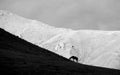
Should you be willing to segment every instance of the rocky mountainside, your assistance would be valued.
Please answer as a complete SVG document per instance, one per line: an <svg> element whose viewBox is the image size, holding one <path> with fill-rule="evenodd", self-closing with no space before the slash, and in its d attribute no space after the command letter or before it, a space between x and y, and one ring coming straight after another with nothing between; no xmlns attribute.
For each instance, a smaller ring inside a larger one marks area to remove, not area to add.
<svg viewBox="0 0 120 75"><path fill-rule="evenodd" d="M67 58L74 56L78 57L78 58L79 63L90 65L98 66L103 67L111 68L120 69L120 31L109 31L91 30L76 30L61 28L57 28L43 23L35 20L26 19L22 17L16 15L6 11L2 11L1 9L0 14L0 28L2 28L11 33L17 36L30 42L39 46L47 49L58 54Z"/></svg>

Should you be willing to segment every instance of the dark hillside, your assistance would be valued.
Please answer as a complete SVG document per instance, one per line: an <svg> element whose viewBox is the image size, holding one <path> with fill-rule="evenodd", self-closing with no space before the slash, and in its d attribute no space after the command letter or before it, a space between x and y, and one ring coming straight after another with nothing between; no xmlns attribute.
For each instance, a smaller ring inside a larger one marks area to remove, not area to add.
<svg viewBox="0 0 120 75"><path fill-rule="evenodd" d="M11 34L7 32L2 29L0 29L0 73L3 73L3 75L7 74L22 75L37 75L35 74L48 75L46 74L51 75L78 75L76 74L81 75L86 74L91 75L89 74L96 75L107 75L105 74L112 75L118 75L120 72L119 70L105 68L90 66L76 63L69 60L65 58L47 50L39 47L30 43Z"/></svg>

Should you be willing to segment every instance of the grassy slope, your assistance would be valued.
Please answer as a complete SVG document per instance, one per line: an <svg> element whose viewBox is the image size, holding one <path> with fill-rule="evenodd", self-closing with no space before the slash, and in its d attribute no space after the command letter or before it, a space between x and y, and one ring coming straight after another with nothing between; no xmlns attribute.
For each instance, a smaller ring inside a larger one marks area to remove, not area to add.
<svg viewBox="0 0 120 75"><path fill-rule="evenodd" d="M75 63L63 57L49 51L34 45L13 35L1 29L0 30L0 72L5 74L5 73L21 75L26 74L30 75L33 74L33 75L40 74L44 75L49 74L49 75L52 74L52 75L55 74L63 75L70 74L70 75L77 74L93 74L98 75L102 74L107 74L111 75L120 73L120 71L118 70L103 68L91 66Z"/></svg>

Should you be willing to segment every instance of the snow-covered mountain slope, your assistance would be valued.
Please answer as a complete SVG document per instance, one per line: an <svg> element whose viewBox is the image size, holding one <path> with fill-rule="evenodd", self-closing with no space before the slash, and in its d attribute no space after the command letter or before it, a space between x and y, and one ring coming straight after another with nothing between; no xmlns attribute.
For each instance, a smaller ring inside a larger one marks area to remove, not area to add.
<svg viewBox="0 0 120 75"><path fill-rule="evenodd" d="M40 46L54 52L67 58L74 56L78 57L79 61L79 63L104 67L111 68L120 69L120 31L109 31L91 30L76 30L61 28L57 28L43 23L35 20L26 19L22 17L16 15L6 11L2 11L1 9L0 14L0 28L2 28L11 33L17 36L30 42Z"/></svg>
<svg viewBox="0 0 120 75"><path fill-rule="evenodd" d="M61 38L59 37L58 37L56 42L56 39L53 40L44 44L46 46L44 47L54 51L55 52L68 58L71 56L75 56L79 58L79 63L81 63L85 64L98 66L112 68L120 69L120 31L102 31L86 30L81 30L74 32L72 35L68 36L66 35L68 34L64 34L63 36L67 36L68 37L62 38L63 39L60 41L57 40L60 40Z"/></svg>
<svg viewBox="0 0 120 75"><path fill-rule="evenodd" d="M56 28L52 26L50 26L41 22L34 20L27 19L19 16L15 14L13 14L7 11L0 10L0 28L6 29L4 30L11 32L9 33L15 34L15 35L25 39L28 41L32 42L32 43L36 44L40 43L39 44L45 41L58 34L61 33L69 32L70 31L69 29L67 30L63 28Z"/></svg>
<svg viewBox="0 0 120 75"><path fill-rule="evenodd" d="M81 58L80 62L86 64L100 66L112 68L114 67L115 68L120 68L120 64L119 66L120 60L120 31L99 31L85 30L81 31L83 30L79 31L76 33L71 37L73 41L73 43L71 44L75 45L76 49L77 51L78 49L79 55L78 53L79 57L78 55L79 59L81 56Z"/></svg>

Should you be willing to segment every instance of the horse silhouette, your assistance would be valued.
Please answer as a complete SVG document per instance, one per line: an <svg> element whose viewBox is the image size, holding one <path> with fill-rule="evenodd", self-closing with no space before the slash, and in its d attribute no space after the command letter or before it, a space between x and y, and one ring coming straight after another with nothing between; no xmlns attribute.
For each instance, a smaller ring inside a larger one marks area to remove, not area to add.
<svg viewBox="0 0 120 75"><path fill-rule="evenodd" d="M69 59L75 62L78 62L78 57L74 56L71 56Z"/></svg>

